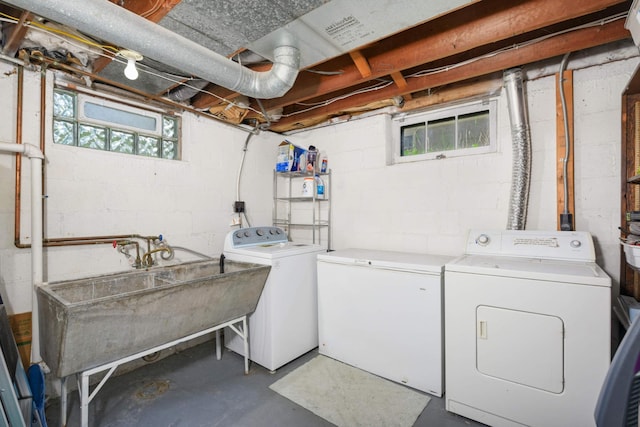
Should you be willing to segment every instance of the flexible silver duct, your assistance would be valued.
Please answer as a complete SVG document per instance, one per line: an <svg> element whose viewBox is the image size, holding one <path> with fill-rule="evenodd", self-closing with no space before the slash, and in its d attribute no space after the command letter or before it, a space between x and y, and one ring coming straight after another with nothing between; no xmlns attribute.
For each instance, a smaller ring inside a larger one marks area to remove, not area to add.
<svg viewBox="0 0 640 427"><path fill-rule="evenodd" d="M297 76L300 59L299 50L293 46L281 46L274 49L273 67L267 72L257 72L244 67L237 63L169 30L106 0L86 0L80 1L58 0L2 0L6 3L79 30L85 33L128 49L132 49L150 58L250 97L265 99L276 98L285 94L292 86Z"/></svg>
<svg viewBox="0 0 640 427"><path fill-rule="evenodd" d="M512 230L525 230L530 180L531 160L531 145L527 111L523 88L522 70L518 68L505 71L503 79L506 90L511 126L513 154L512 173L512 179L507 229Z"/></svg>

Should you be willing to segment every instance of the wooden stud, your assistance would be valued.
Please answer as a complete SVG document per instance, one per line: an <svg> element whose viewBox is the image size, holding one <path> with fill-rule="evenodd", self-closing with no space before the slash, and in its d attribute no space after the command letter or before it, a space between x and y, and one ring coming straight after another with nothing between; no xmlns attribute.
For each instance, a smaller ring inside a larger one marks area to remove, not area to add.
<svg viewBox="0 0 640 427"><path fill-rule="evenodd" d="M563 72L562 81L566 103L568 128L569 134L569 156L567 157L567 149L563 110L558 79L560 74L556 74L556 138L557 174L557 227L560 231L560 214L564 212L565 204L564 179L564 162L566 157L567 159L567 203L568 210L573 216L572 230L574 227L575 220L574 181L574 154L573 103L573 70L567 70Z"/></svg>

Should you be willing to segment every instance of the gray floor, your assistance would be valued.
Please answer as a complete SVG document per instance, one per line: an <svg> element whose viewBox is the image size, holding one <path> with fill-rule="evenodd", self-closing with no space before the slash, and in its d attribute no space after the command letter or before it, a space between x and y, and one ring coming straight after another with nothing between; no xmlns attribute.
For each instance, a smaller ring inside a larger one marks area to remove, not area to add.
<svg viewBox="0 0 640 427"><path fill-rule="evenodd" d="M225 351L222 360L216 361L214 343L207 342L125 374L109 379L90 404L89 423L91 427L122 426L215 426L252 427L275 426L281 427L294 426L312 427L333 425L269 389L269 385L281 378L316 355L315 350L286 365L273 374L256 364L251 364L249 376L243 374L243 358L233 352ZM444 400L431 396L431 400L414 425L436 427L477 426L484 425L444 411ZM68 427L80 426L80 418L77 391L69 394ZM47 402L46 413L49 427L59 426L59 399Z"/></svg>

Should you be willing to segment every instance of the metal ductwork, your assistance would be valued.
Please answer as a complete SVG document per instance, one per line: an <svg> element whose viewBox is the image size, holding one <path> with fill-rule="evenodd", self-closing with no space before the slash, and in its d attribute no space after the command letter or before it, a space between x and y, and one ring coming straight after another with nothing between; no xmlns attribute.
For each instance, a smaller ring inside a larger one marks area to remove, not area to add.
<svg viewBox="0 0 640 427"><path fill-rule="evenodd" d="M280 46L275 48L273 54L273 67L267 72L257 72L247 68L192 41L106 0L89 0L79 1L57 0L3 0L4 2L101 39L125 48L134 50L147 57L247 96L260 99L276 98L285 94L293 85L297 76L300 60L299 48L292 46Z"/></svg>
<svg viewBox="0 0 640 427"><path fill-rule="evenodd" d="M521 68L506 70L503 78L506 90L511 126L513 154L512 179L507 229L512 230L525 230L530 181L531 159L531 146L530 135Z"/></svg>

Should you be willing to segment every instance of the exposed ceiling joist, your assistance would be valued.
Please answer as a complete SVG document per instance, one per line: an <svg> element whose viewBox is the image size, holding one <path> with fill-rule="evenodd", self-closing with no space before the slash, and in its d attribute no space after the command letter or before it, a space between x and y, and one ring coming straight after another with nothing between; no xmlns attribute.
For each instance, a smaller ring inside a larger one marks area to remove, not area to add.
<svg viewBox="0 0 640 427"><path fill-rule="evenodd" d="M623 27L624 22L619 20L614 22L595 27L580 30L550 38L535 44L503 52L441 73L431 74L410 79L405 89L401 90L395 85L377 91L364 93L347 99L337 101L320 108L310 111L283 118L272 126L275 131L296 128L295 123L302 122L311 117L320 115L329 116L340 113L344 109L354 104L362 105L375 100L387 98L445 85L542 60L561 55L567 52L577 51L620 40L628 37L628 31Z"/></svg>
<svg viewBox="0 0 640 427"><path fill-rule="evenodd" d="M372 79L386 76L393 72L399 72L446 58L455 54L486 46L558 23L583 16L623 2L619 0L586 0L578 2L570 7L564 2L553 0L532 0L516 2L485 1L445 16L382 41L365 51L373 74L366 79L363 78L355 65L345 64L341 74L329 76L312 73L301 73L294 88L282 97L264 102L265 108L269 110L304 101L324 94L341 90Z"/></svg>
<svg viewBox="0 0 640 427"><path fill-rule="evenodd" d="M182 69L145 58L138 81L122 80L123 61L92 57L89 65L83 62L78 74L109 82L120 88L130 86L137 95L148 94L150 98L167 97L199 112L217 116L232 109L236 114L227 121L255 126L259 122L270 122L270 129L277 132L299 129L337 116L346 117L359 112L404 102L403 110L450 101L456 97L475 96L482 90L494 85L478 83L507 69L624 39L632 39L623 27L625 14L631 7L632 0L488 0L474 1L456 0L454 7L442 0L432 0L447 10L424 19L417 25L371 41L363 41L361 46L301 70L292 88L282 96L261 101L241 96L234 91L200 79L191 80L185 56ZM219 54L232 58L244 67L261 73L272 69L272 61L250 49L254 40L249 33L264 37L285 31L290 23L302 21L318 12L335 14L335 25L358 24L359 11L353 11L353 5L362 0L256 0L249 5L232 0L105 0L122 7ZM33 5L32 1L0 0L4 55L11 55L22 48L31 46L29 25L40 18L2 3ZM99 40L109 47L102 54L124 46L113 46L111 40ZM72 73L79 63L65 63L64 71ZM129 38L139 40L149 33L132 32ZM60 55L53 55L48 67L55 67ZM177 47L168 39L163 39L167 50ZM598 22L598 27L586 28L582 24ZM317 27L317 32L336 28L331 24L328 28ZM148 42L159 46L157 40L149 35ZM377 21L364 29L375 31ZM267 21L278 22L267 30ZM410 4L412 0L398 0L400 4ZM223 47L225 51L214 49L214 44ZM49 25L46 19L36 25ZM234 78L233 71L224 76ZM385 28L385 22L379 22L380 28Z"/></svg>
<svg viewBox="0 0 640 427"><path fill-rule="evenodd" d="M20 45L28 29L24 24L32 19L33 19L33 15L27 11L23 11L20 15L19 23L12 28L8 32L7 40L3 47L2 51L4 55L10 56L14 56L17 52Z"/></svg>
<svg viewBox="0 0 640 427"><path fill-rule="evenodd" d="M366 78L370 77L372 73L371 68L366 58L361 51L357 50L349 53L349 54L352 59L362 78Z"/></svg>

